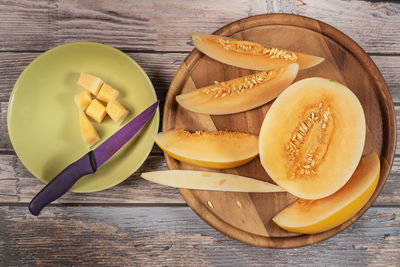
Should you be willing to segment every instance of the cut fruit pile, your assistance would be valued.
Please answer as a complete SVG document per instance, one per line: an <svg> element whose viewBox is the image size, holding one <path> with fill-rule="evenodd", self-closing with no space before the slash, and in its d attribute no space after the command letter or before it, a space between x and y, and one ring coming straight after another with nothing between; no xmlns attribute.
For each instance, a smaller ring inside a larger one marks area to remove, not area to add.
<svg viewBox="0 0 400 267"><path fill-rule="evenodd" d="M128 112L116 99L120 92L105 83L99 78L88 73L82 72L77 82L77 84L87 90L79 93L74 96L74 99L80 111L80 121L82 136L85 143L89 146L91 146L101 139L100 138L91 122L86 115L87 115L100 124L107 114L119 126L126 116L127 116ZM91 98L93 94L95 98Z"/></svg>
<svg viewBox="0 0 400 267"><path fill-rule="evenodd" d="M260 71L247 76L220 82L183 94L176 96L177 103L187 111L213 115L224 115L247 111L263 105L276 98L265 117L258 137L252 134L227 131L203 131L189 132L182 129L172 129L155 135L155 141L164 152L177 160L196 166L217 169L233 168L247 163L259 155L262 167L278 186L251 178L212 172L186 171L180 170L143 173L142 177L150 181L170 186L193 189L247 192L281 192L285 190L299 199L274 217L273 221L282 228L295 233L313 234L329 230L347 221L362 209L374 192L379 181L380 167L379 156L374 152L362 158L366 133L366 121L361 103L350 89L335 81L317 77L304 79L293 83L299 70L319 65L324 59L320 57L262 45L257 43L220 36L194 33L191 38L196 48L208 56L223 63L239 67Z"/></svg>

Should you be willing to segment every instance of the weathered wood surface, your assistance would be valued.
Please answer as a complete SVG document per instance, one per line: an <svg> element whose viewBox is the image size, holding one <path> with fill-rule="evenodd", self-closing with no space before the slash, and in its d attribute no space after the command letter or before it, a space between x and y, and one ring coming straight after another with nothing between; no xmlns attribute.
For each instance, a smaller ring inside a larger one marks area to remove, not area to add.
<svg viewBox="0 0 400 267"><path fill-rule="evenodd" d="M7 126L6 126L8 102L13 86L19 75L23 70L39 53L6 53L0 53L0 76L2 79L0 83L0 151L12 152L12 147L7 132ZM163 54L157 53L153 54L147 53L127 53L142 66L152 81L158 95L159 99L164 100L171 80L177 69L187 54L183 53L171 53ZM382 73L391 92L395 104L400 105L400 56L372 56L372 58ZM397 108L397 116L400 116Z"/></svg>
<svg viewBox="0 0 400 267"><path fill-rule="evenodd" d="M380 53L399 53L400 45L398 38L400 31L398 26L400 22L400 4L363 1L353 1L333 0L329 1L311 0L286 0L274 1L250 0L242 1L238 0L226 2L209 0L196 2L181 0L171 1L159 1L155 0L141 1L68 1L64 0L42 1L11 0L0 2L0 16L2 20L0 27L0 50L7 51L33 50L41 51L63 43L82 40L87 40L105 43L126 50L169 51L188 51L192 49L188 37L191 31L211 32L231 22L244 17L265 13L281 12L298 14L313 17L332 25L350 36L362 46L367 52Z"/></svg>
<svg viewBox="0 0 400 267"><path fill-rule="evenodd" d="M151 183L139 177L141 172L168 169L162 154L154 155L153 153L145 162L139 170L132 175L124 182L117 186L100 192L80 194L72 193L68 193L55 203L77 203L81 204L90 203L104 204L133 203L144 203L151 204L158 203L162 204L175 203L185 203L176 189ZM44 184L33 176L22 164L16 155L0 154L0 203L28 203L32 198L44 185ZM376 206L388 206L399 205L400 201L400 157L396 157L393 166L391 174L388 179L384 188L375 203Z"/></svg>
<svg viewBox="0 0 400 267"><path fill-rule="evenodd" d="M267 250L248 246L232 240L220 234L205 224L187 207L175 189L155 185L138 178L141 171L165 169L166 165L160 150L155 147L150 157L137 173L121 184L108 190L91 194L68 194L55 204L46 209L40 218L34 218L27 214L26 204L43 185L26 170L15 155L8 137L6 124L7 102L15 80L28 63L42 52L56 45L74 41L95 41L114 46L125 51L143 67L155 86L159 99L164 100L169 84L179 65L193 47L189 41L188 34L193 31L213 32L220 27L237 19L253 15L271 12L295 13L312 17L332 25L351 37L370 54L386 79L396 105L396 114L400 117L400 3L396 1L383 2L369 1L270 0L224 1L186 1L180 0L158 1L93 1L43 0L35 1L5 0L0 3L0 220L3 224L0 228L0 252L1 266L96 265L227 265L271 265L358 266L362 265L399 266L400 157L396 157L391 174L382 193L373 207L351 227L333 238L311 247L288 250Z"/></svg>
<svg viewBox="0 0 400 267"><path fill-rule="evenodd" d="M98 265L113 266L245 266L328 266L398 266L400 259L400 210L393 208L382 209L372 208L358 221L342 233L328 240L312 246L287 250L268 250L233 241L217 232L202 221L187 207L51 207L44 211L41 217L37 218L27 214L24 207L0 207L0 220L4 227L0 227L0 256L3 266L83 266L94 266Z"/></svg>

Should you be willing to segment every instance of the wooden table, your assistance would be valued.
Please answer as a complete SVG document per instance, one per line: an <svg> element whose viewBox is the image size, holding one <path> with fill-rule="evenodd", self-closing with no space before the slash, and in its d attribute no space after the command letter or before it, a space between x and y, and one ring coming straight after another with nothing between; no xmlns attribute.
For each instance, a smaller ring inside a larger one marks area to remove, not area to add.
<svg viewBox="0 0 400 267"><path fill-rule="evenodd" d="M108 44L124 51L143 67L154 84L159 98L164 100L171 80L181 62L193 47L188 38L190 31L212 32L222 26L240 18L264 13L279 12L300 14L321 20L332 25L347 34L368 52L383 74L391 91L398 115L400 116L400 3L386 2L298 0L288 1L233 0L229 1L110 1L69 1L63 0L41 1L10 0L0 2L0 251L0 266L65 265L176 265L224 265L228 266L267 265L310 265L321 266L400 265L400 157L396 156L391 174L384 189L372 208L357 222L339 235L316 245L297 249L277 250L252 247L230 239L208 226L188 207L175 189L153 184L141 179L139 175L142 171L162 170L167 168L161 151L155 146L151 154L142 167L122 184L101 192L86 194L68 193L61 199L44 210L39 218L31 216L27 209L27 203L44 185L26 170L14 152L8 136L6 123L8 100L15 81L28 63L43 52L57 45L75 41L93 41Z"/></svg>

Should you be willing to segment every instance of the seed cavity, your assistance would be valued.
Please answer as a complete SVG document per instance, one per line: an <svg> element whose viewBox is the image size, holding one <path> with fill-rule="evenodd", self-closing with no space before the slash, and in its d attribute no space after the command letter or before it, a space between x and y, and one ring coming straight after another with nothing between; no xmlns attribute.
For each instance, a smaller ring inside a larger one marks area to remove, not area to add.
<svg viewBox="0 0 400 267"><path fill-rule="evenodd" d="M266 71L260 72L246 76L224 82L214 81L214 84L199 90L203 93L212 97L217 98L221 97L221 98L234 96L243 92L248 89L254 88L255 86L259 86L273 79L282 72L284 68L276 69L270 71Z"/></svg>
<svg viewBox="0 0 400 267"><path fill-rule="evenodd" d="M330 107L321 102L313 107L305 114L304 119L300 120L292 133L286 146L286 153L288 157L290 169L289 171L290 175L288 175L290 179L294 179L300 177L306 178L316 174L320 163L326 151L332 134L333 124L334 123Z"/></svg>
<svg viewBox="0 0 400 267"><path fill-rule="evenodd" d="M276 58L285 60L296 61L298 57L294 52L289 51L282 49L265 47L259 44L241 40L230 40L222 38L217 38L219 44L226 50L230 50L239 53L249 55L261 55L266 56L272 59Z"/></svg>

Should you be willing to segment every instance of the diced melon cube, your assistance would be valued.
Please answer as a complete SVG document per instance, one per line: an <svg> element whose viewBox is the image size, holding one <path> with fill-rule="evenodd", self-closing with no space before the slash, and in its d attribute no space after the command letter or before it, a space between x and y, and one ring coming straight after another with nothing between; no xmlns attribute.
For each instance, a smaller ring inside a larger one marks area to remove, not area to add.
<svg viewBox="0 0 400 267"><path fill-rule="evenodd" d="M112 100L107 104L106 109L107 113L115 123L119 125L127 115L128 113L128 112L120 103L115 100Z"/></svg>
<svg viewBox="0 0 400 267"><path fill-rule="evenodd" d="M80 114L80 123L82 135L85 143L89 146L93 145L95 143L100 140L99 136L97 133L97 132L92 124L87 117L84 112L81 111Z"/></svg>
<svg viewBox="0 0 400 267"><path fill-rule="evenodd" d="M74 99L79 109L83 111L84 110L88 107L92 100L90 92L86 91L82 91L84 92L79 93L74 96Z"/></svg>
<svg viewBox="0 0 400 267"><path fill-rule="evenodd" d="M96 121L100 123L101 123L104 118L106 114L106 107L96 99L93 99L90 104L86 110L86 114L93 118Z"/></svg>
<svg viewBox="0 0 400 267"><path fill-rule="evenodd" d="M105 83L104 82L97 96L97 98L103 101L108 103L109 102L112 100L116 99L119 94L119 92L115 89L113 88L109 85Z"/></svg>
<svg viewBox="0 0 400 267"><path fill-rule="evenodd" d="M102 86L103 82L100 78L97 77L81 71L80 76L77 82L78 85L84 88L96 96L97 95L99 91L101 86Z"/></svg>

